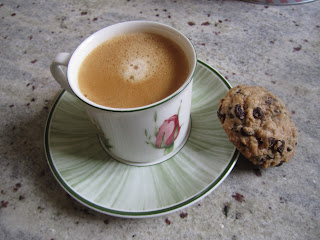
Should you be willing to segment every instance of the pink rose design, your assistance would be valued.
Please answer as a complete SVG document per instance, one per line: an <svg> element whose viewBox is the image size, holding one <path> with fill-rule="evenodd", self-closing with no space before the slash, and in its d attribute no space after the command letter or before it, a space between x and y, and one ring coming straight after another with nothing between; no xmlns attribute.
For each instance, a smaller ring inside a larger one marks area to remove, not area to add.
<svg viewBox="0 0 320 240"><path fill-rule="evenodd" d="M164 121L162 125L160 126L159 131L156 137L156 139L155 146L158 148L167 148L171 147L174 143L175 139L178 137L180 129L179 121L177 113L168 119Z"/></svg>
<svg viewBox="0 0 320 240"><path fill-rule="evenodd" d="M180 130L180 129L183 124L179 124L179 116L182 100L178 109L178 110L177 114L173 115L169 118L163 121L162 125L159 128L157 125L157 112L154 113L154 120L155 124L154 131L154 135L149 134L149 133L148 129L145 129L145 133L146 139L145 143L148 144L157 149L164 149L164 155L166 155L170 153L174 150L174 142L177 138L179 134Z"/></svg>

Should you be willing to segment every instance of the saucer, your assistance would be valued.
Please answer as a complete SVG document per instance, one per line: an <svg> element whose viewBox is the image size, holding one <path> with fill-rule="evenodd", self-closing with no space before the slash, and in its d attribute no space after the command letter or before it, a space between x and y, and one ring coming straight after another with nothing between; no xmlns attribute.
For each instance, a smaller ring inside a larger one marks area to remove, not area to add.
<svg viewBox="0 0 320 240"><path fill-rule="evenodd" d="M177 211L198 201L214 190L227 176L233 168L239 155L234 145L230 142L217 117L217 109L219 101L232 86L215 70L203 62L199 61L194 76L191 113L192 125L190 136L183 148L175 155L166 161L155 165L143 167L130 166L117 161L107 154L101 146L95 129L87 117L80 101L64 90L57 99L49 115L46 127L45 138L45 147L47 159L54 176L67 193L84 205L97 211L110 215L121 217L136 218L155 217Z"/></svg>

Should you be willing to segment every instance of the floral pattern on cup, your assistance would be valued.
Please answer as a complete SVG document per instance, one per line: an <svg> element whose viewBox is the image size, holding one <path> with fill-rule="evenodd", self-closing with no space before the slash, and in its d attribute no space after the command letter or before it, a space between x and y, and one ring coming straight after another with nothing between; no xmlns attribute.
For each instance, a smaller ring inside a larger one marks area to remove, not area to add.
<svg viewBox="0 0 320 240"><path fill-rule="evenodd" d="M159 149L164 149L164 155L168 154L172 152L174 148L174 142L177 138L179 135L180 129L182 125L182 123L180 126L179 119L179 114L181 106L181 102L178 111L178 113L173 115L167 119L163 121L163 122L159 128L157 125L157 113L156 111L154 117L155 125L154 134L155 140L151 142L151 135L148 135L148 132L146 128L145 130L145 134L147 138L146 144L151 144L154 148Z"/></svg>

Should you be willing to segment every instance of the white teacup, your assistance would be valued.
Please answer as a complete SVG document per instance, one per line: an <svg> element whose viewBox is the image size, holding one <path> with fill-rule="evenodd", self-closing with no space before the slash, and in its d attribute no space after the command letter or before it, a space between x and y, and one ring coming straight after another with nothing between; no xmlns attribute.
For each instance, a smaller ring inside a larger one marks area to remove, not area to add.
<svg viewBox="0 0 320 240"><path fill-rule="evenodd" d="M184 145L189 137L191 121L190 115L192 88L192 76L196 67L196 54L194 48L191 43L182 33L175 29L166 25L154 22L146 21L130 21L109 26L93 34L81 43L73 54L67 53L61 53L57 54L50 67L52 75L55 79L62 87L82 101L88 115L92 122L96 126L100 141L105 150L114 158L121 162L133 165L142 166L155 164L166 160L178 152ZM82 94L79 88L78 81L78 72L81 64L91 51L99 45L112 37L129 33L143 31L161 35L174 41L185 53L188 59L190 71L184 83L179 89L169 96L159 101L149 105L135 108L112 108L100 105L91 101ZM67 67L67 72L63 71L63 66Z"/></svg>

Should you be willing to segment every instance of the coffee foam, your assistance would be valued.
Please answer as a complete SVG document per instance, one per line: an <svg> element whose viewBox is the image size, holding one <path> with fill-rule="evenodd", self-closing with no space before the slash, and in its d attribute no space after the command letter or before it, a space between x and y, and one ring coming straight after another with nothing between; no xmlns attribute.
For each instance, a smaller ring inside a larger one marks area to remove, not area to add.
<svg viewBox="0 0 320 240"><path fill-rule="evenodd" d="M143 82L151 77L152 73L149 69L152 69L152 66L150 66L150 60L145 58L139 58L135 59L125 59L122 64L121 68L119 70L119 74L122 75L123 80L133 83Z"/></svg>
<svg viewBox="0 0 320 240"><path fill-rule="evenodd" d="M146 35L145 39L140 39L140 41L133 44L127 44L124 52L120 53L122 61L119 67L119 74L122 76L123 80L133 83L137 83L145 81L151 79L154 75L159 69L159 65L161 64L161 54L159 51L159 46L154 45L154 41L150 35Z"/></svg>

